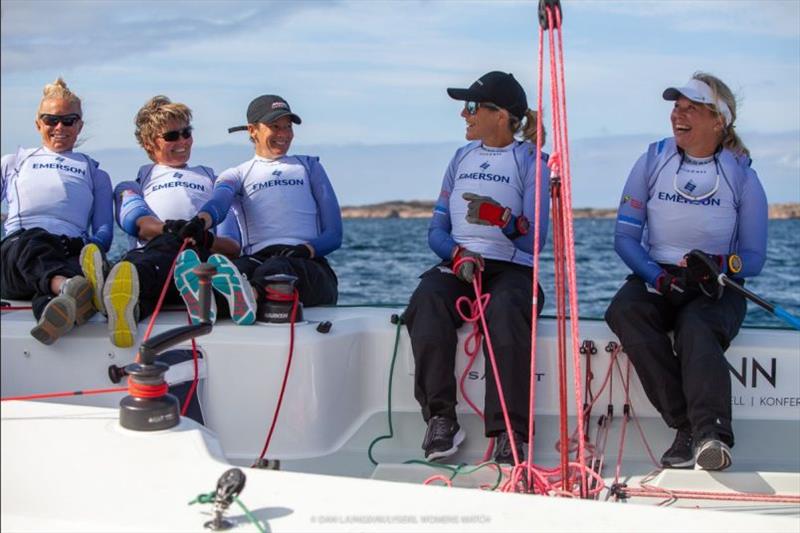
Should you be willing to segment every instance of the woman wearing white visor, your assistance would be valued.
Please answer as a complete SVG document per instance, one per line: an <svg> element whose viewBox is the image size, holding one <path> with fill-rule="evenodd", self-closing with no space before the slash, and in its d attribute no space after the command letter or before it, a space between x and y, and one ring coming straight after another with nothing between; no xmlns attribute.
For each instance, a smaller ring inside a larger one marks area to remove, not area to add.
<svg viewBox="0 0 800 533"><path fill-rule="evenodd" d="M716 278L720 271L742 283L744 278L759 275L766 257L767 223L767 199L757 175L750 165L749 153L735 132L736 100L729 88L717 77L697 72L684 87L666 88L662 98L675 103L670 117L674 136L652 144L634 165L623 191L615 229L615 250L633 272L608 307L605 317L633 364L648 396L669 426L677 430L675 441L660 459L663 467L720 470L730 467L734 439L731 418L731 383L724 352L738 332L747 310L744 297L733 291L723 291Z"/></svg>

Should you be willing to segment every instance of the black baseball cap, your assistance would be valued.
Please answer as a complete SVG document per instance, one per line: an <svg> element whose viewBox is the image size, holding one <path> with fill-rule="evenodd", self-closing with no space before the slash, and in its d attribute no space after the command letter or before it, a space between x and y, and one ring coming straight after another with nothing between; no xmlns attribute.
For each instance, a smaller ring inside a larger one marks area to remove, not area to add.
<svg viewBox="0 0 800 533"><path fill-rule="evenodd" d="M528 107L526 95L524 90L511 73L506 73L498 71L492 71L482 76L467 89L448 88L447 92L450 97L457 100L492 103L507 110L521 121Z"/></svg>
<svg viewBox="0 0 800 533"><path fill-rule="evenodd" d="M252 124L263 123L268 124L284 116L289 116L294 124L301 124L301 118L292 112L286 100L279 96L275 95L261 95L253 100L249 105L247 111L247 120L248 124ZM247 130L247 125L233 127L228 129L229 133L240 131Z"/></svg>

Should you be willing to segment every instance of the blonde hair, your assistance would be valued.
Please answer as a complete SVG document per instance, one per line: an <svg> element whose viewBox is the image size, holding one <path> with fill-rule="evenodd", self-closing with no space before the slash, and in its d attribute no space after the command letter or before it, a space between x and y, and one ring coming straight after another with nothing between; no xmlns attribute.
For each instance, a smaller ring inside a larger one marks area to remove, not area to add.
<svg viewBox="0 0 800 533"><path fill-rule="evenodd" d="M512 132L515 136L521 136L524 141L528 141L535 145L537 144L537 111L526 109L524 113L524 120L521 120L515 116L509 113L510 118L509 125ZM545 145L546 135L544 124L542 124L542 133L541 144Z"/></svg>
<svg viewBox="0 0 800 533"><path fill-rule="evenodd" d="M167 97L163 95L157 95L146 102L138 112L135 119L135 137L153 161L153 154L156 138L163 133L164 128L171 120L190 124L192 119L192 113L189 107L181 103L174 103Z"/></svg>
<svg viewBox="0 0 800 533"><path fill-rule="evenodd" d="M730 124L724 126L721 143L723 147L733 152L738 155L744 155L749 157L749 151L735 131L737 101L735 96L729 87L720 79L710 74L698 71L693 74L692 78L701 81L706 84L711 88L714 98L722 101L728 106L731 116ZM716 107L711 104L705 104L714 112L725 122L724 118Z"/></svg>
<svg viewBox="0 0 800 533"><path fill-rule="evenodd" d="M80 98L71 91L67 86L66 82L59 76L55 81L44 86L43 91L43 95L37 110L37 119L43 103L47 100L58 99L65 100L77 106L80 114L82 115L81 102Z"/></svg>

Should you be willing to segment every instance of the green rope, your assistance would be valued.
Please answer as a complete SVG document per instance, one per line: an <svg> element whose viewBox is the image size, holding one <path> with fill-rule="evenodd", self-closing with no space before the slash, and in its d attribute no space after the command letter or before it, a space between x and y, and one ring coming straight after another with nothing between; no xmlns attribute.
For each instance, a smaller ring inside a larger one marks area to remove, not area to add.
<svg viewBox="0 0 800 533"><path fill-rule="evenodd" d="M372 454L373 447L380 441L393 438L394 434L393 430L392 413L392 395L393 377L394 369L398 351L400 334L402 325L402 320L398 319L397 324L393 353L391 362L388 386L388 421L389 433L375 438L370 444L368 448L368 455L369 459L373 465L377 466L378 462L374 458Z"/></svg>
<svg viewBox="0 0 800 533"><path fill-rule="evenodd" d="M234 501L240 506L246 516L254 525L260 533L266 533L267 530L263 527L261 523L251 512L238 497L234 497ZM210 492L198 495L196 498L188 503L190 506L196 503L205 504L214 504L216 492Z"/></svg>
<svg viewBox="0 0 800 533"><path fill-rule="evenodd" d="M233 498L236 502L242 509L249 520L253 523L260 533L266 533L267 530L263 527L260 522L249 510L241 500L237 497Z"/></svg>
<svg viewBox="0 0 800 533"><path fill-rule="evenodd" d="M495 491L499 486L502 480L502 470L496 461L488 461L467 468L469 465L465 463L455 466L413 459L405 461L403 464L417 464L448 471L452 474L448 477L451 481L459 475L469 475L483 468L492 466L496 466L498 476L494 484L489 490Z"/></svg>

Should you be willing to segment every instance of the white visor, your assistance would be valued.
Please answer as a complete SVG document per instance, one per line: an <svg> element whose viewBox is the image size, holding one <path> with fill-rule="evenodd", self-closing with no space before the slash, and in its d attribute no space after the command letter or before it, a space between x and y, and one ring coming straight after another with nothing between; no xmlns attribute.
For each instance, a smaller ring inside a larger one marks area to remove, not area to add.
<svg viewBox="0 0 800 533"><path fill-rule="evenodd" d="M731 123L732 119L731 111L726 103L720 99L715 99L712 90L709 85L700 80L691 78L684 87L670 87L664 90L662 97L666 100L673 101L678 99L681 95L695 102L714 105L724 118L726 128Z"/></svg>

